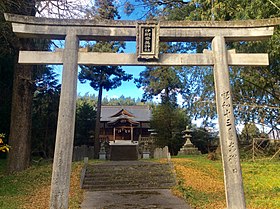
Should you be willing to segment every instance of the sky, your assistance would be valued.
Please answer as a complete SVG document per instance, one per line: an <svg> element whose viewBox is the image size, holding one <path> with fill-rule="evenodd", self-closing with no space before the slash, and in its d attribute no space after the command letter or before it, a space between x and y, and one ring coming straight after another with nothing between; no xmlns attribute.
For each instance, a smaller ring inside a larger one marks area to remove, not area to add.
<svg viewBox="0 0 280 209"><path fill-rule="evenodd" d="M142 94L145 92L141 89L137 88L135 82L134 84L134 79L139 77L140 72L144 70L145 68L146 67L138 66L123 66L122 69L126 71L125 72L133 75L133 79L127 82L122 82L121 86L115 89L108 91L104 90L103 93L103 97L114 98L118 98L123 95L126 97L136 98L142 98ZM78 91L77 89L78 94L82 96L83 95L87 93L97 95L98 93L91 88L88 81L86 84L81 84L78 80ZM136 42L126 43L126 48L125 52L128 53L134 53L136 50Z"/></svg>
<svg viewBox="0 0 280 209"><path fill-rule="evenodd" d="M133 75L133 79L124 83L123 81L121 86L115 89L108 91L104 90L103 93L103 97L112 98L118 98L123 95L123 96L127 97L136 98L142 98L142 94L145 92L141 89L137 88L135 82L134 84L134 79L139 77L140 72L144 70L146 68L143 66L123 66L122 69L126 71L125 72ZM93 94L97 95L98 93L91 88L89 84L90 83L81 84L78 80L78 91L77 89L78 94L83 95L86 93ZM122 20L134 20L139 18L143 14L139 11L134 13L130 16L127 16L127 15L123 13L123 7L119 7L119 11ZM136 53L136 42L126 42L126 49L123 51L126 53Z"/></svg>
<svg viewBox="0 0 280 209"><path fill-rule="evenodd" d="M144 70L146 67L138 66L125 66L121 68L126 71L125 72L133 75L133 79L127 82L122 82L121 86L115 89L109 91L103 90L103 97L112 98L118 98L121 96L129 97L137 99L138 98L142 98L142 94L145 92L141 88L137 88L135 82L134 84L134 79L139 77L140 72ZM55 5L50 5L46 3L42 3L41 7L43 8L48 5L49 9L41 10L43 11L36 16L50 17L55 18L61 17L61 19L70 15L67 13L59 12L59 16ZM124 8L122 5L125 0L116 0L119 6L119 10L118 10L122 20L135 20L141 18L143 15L143 8L137 8L133 14L129 16L123 13ZM94 93L97 97L98 92L93 90L90 86L88 81L83 84L78 81L78 85L77 94L81 96L88 94L92 95ZM70 4L72 9L78 11L81 5L86 5L90 6L94 5L94 0L76 0L75 2ZM126 42L126 49L123 51L126 53L136 53L136 42ZM55 66L54 68L59 75L59 79L61 83L62 66ZM79 12L74 12L74 18L79 18L79 16L75 17L76 13L78 15Z"/></svg>

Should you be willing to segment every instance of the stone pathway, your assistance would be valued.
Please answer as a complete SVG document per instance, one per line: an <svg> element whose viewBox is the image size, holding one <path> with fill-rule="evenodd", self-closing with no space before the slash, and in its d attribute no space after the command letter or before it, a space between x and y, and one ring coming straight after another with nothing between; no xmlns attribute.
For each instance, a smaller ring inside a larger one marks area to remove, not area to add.
<svg viewBox="0 0 280 209"><path fill-rule="evenodd" d="M191 209L185 202L185 201L175 196L171 193L170 189L154 189L152 190L121 190L115 191L117 190L111 191L87 191L84 196L84 200L81 206L82 209L152 209L156 208L161 209Z"/></svg>
<svg viewBox="0 0 280 209"><path fill-rule="evenodd" d="M161 164L153 162L133 161L108 161L98 165L89 165L87 171L83 186L86 190L84 196L84 200L81 206L82 209L150 209L154 208L165 209L190 209L190 208L185 202L185 201L173 195L170 189L173 184L174 180L172 173L168 164Z"/></svg>

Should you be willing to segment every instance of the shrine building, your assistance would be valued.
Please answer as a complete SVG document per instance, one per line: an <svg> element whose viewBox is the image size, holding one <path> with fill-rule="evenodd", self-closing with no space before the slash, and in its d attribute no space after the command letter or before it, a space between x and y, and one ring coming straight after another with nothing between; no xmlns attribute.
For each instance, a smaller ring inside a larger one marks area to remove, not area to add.
<svg viewBox="0 0 280 209"><path fill-rule="evenodd" d="M100 140L116 141L114 142L123 140L128 141L138 141L140 137L146 137L150 136L149 128L150 128L151 113L151 109L146 105L140 105L136 106L101 106L100 131Z"/></svg>

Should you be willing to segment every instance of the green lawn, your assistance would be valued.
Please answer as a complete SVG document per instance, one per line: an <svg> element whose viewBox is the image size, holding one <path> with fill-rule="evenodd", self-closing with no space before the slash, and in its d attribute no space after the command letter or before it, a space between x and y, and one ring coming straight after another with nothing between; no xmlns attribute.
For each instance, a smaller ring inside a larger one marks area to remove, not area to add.
<svg viewBox="0 0 280 209"><path fill-rule="evenodd" d="M43 162L37 165L33 165L25 171L13 174L13 175L5 175L6 160L0 159L0 209L12 209L25 208L29 209L34 208L48 208L51 177L52 164L49 162ZM70 198L70 208L78 208L81 200L81 192L79 186L79 178L81 163L73 163L73 169L76 173L76 175L73 175L71 180L72 186L76 192L71 192L73 193Z"/></svg>
<svg viewBox="0 0 280 209"><path fill-rule="evenodd" d="M206 158L206 156L190 156L188 157L172 158L176 172L179 184L176 188L176 192L185 198L193 207L202 208L226 208L223 184L223 174L221 161L211 161ZM247 208L252 209L280 209L280 160L277 161L242 162L242 166L244 186Z"/></svg>
<svg viewBox="0 0 280 209"><path fill-rule="evenodd" d="M252 162L244 162L242 163L244 183L244 188L248 204L252 206L252 208L259 208L280 209L280 161L275 161L271 162L267 161L259 161L254 163Z"/></svg>
<svg viewBox="0 0 280 209"><path fill-rule="evenodd" d="M4 173L6 161L4 160L0 160L1 167L0 168L0 208L6 208L15 209L20 207L25 200L27 196L32 195L32 191L39 185L44 186L49 183L50 178L51 174L51 164L46 164L39 166L33 166L23 172L18 173L11 175L7 175Z"/></svg>
<svg viewBox="0 0 280 209"><path fill-rule="evenodd" d="M193 208L210 209L226 208L223 181L223 173L221 161L209 161L205 155L199 156L178 157L172 158L177 178L179 184L174 190L175 193L184 197L187 202L191 204ZM25 171L11 175L4 174L6 160L0 160L0 209L13 209L24 208L28 209L37 208L48 208L50 183L51 179L51 171L52 167L50 162L44 162L40 164L34 165ZM257 162L242 162L245 196L248 209L280 209L280 161L259 161ZM80 171L83 163L73 163L73 169L71 181L70 202L70 208L79 208L82 198L82 192L79 187Z"/></svg>

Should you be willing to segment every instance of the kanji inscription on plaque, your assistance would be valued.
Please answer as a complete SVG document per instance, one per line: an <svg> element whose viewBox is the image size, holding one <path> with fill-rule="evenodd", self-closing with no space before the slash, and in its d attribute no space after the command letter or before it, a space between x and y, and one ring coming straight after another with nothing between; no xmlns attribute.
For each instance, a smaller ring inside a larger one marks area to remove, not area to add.
<svg viewBox="0 0 280 209"><path fill-rule="evenodd" d="M156 23L138 23L137 40L137 49L138 59L153 60L158 59L158 50L159 42L158 31L159 33L158 24Z"/></svg>
<svg viewBox="0 0 280 209"><path fill-rule="evenodd" d="M152 34L153 28L149 27L143 27L142 30L143 30L143 34L142 39L143 37L142 44L142 49L144 53L148 52L152 52L152 45L153 39Z"/></svg>

